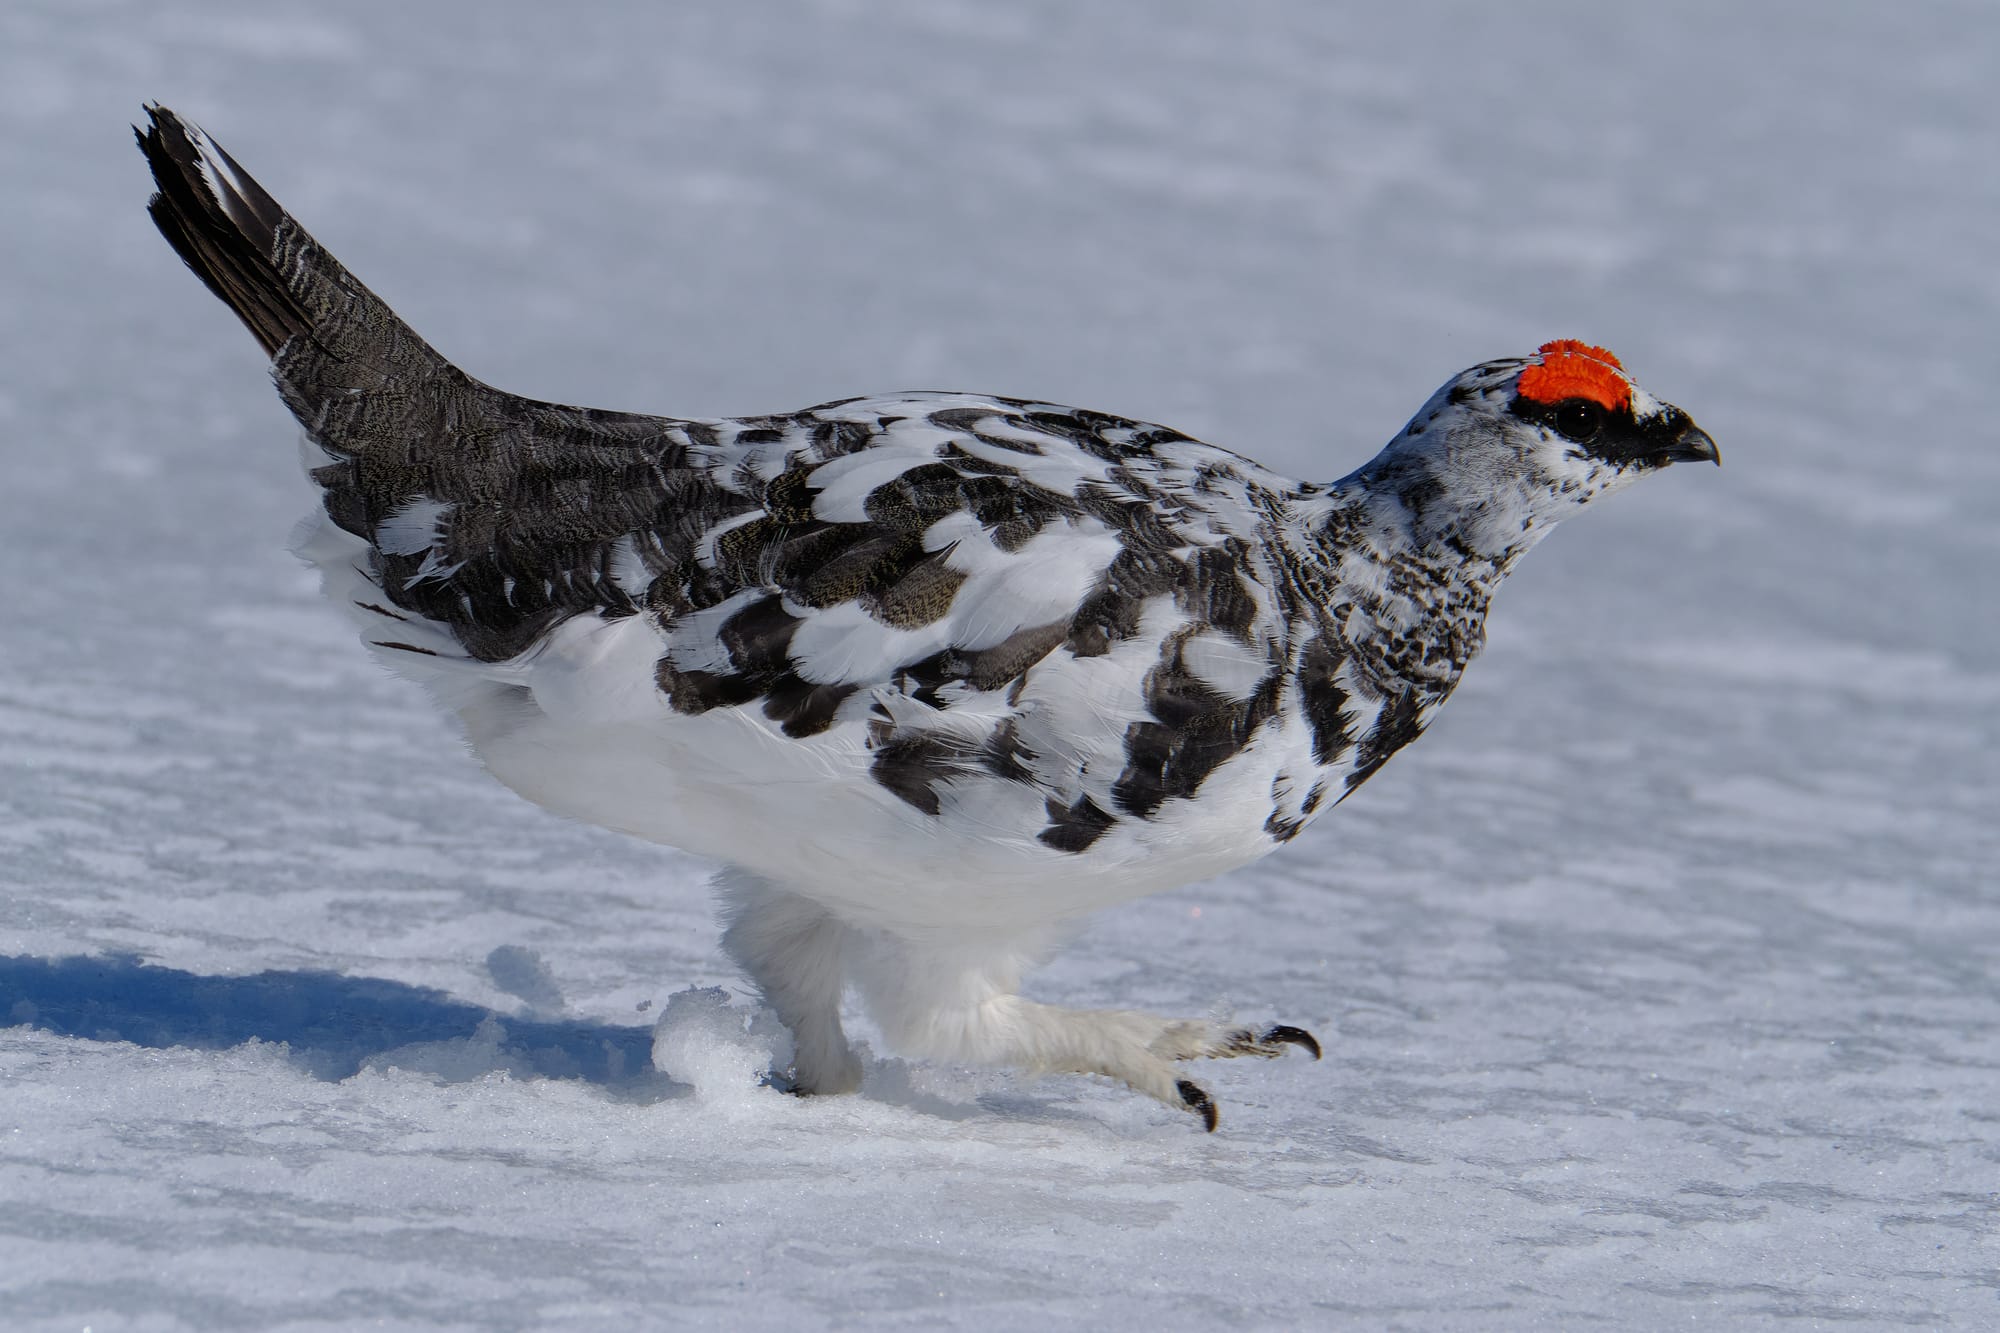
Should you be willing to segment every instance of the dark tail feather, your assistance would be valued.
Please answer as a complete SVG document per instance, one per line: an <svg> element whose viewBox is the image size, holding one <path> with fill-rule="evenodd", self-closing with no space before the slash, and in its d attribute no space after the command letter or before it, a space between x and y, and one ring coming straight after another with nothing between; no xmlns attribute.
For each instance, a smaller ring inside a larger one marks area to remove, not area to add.
<svg viewBox="0 0 2000 1333"><path fill-rule="evenodd" d="M355 612L371 645L401 669L508 660L531 648L551 626L573 615L602 611L629 615L635 604L614 576L615 546L624 535L655 521L665 507L714 488L690 466L664 418L560 406L507 394L474 380L442 358L330 255L205 133L165 108L151 105L138 140L159 187L149 211L169 244L272 354L272 375L286 403L325 456L309 468L324 493L325 524L302 526L299 552L323 570L328 592Z"/></svg>
<svg viewBox="0 0 2000 1333"><path fill-rule="evenodd" d="M289 338L310 328L311 318L282 281L273 263L278 231L287 214L225 152L169 110L155 105L146 108L152 126L144 132L134 130L160 190L150 200L149 212L159 230L198 277L239 316L268 354L274 354Z"/></svg>
<svg viewBox="0 0 2000 1333"><path fill-rule="evenodd" d="M408 421L412 407L448 386L463 393L474 386L330 255L245 171L199 128L159 105L149 105L150 128L135 131L158 187L148 210L164 237L201 280L241 319L274 361L274 375L287 403L315 438L331 451L358 455Z"/></svg>

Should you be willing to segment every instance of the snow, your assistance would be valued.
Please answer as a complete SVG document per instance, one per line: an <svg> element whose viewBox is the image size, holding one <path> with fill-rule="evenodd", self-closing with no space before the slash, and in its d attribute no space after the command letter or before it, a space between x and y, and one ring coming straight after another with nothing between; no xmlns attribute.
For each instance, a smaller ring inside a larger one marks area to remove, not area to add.
<svg viewBox="0 0 2000 1333"><path fill-rule="evenodd" d="M11 1329L1095 1326L1993 1325L2000 1317L2000 767L1995 436L2000 12L1966 2L1409 5L918 0L570 6L23 0L0 9L0 223L7 291L0 343L0 1016L0 1321ZM308 495L254 345L152 235L127 124L150 97L195 117L440 348L494 383L566 401L697 414L761 411L907 386L1028 395L1163 421L1286 470L1330 478L1369 455L1454 370L1565 335L1602 343L1716 436L1726 467L1676 469L1563 529L1501 594L1487 653L1429 736L1300 840L1249 871L1104 915L1031 983L1036 998L1304 1024L1329 1055L1204 1067L1223 1114L1217 1135L1116 1088L901 1061L873 1041L861 1095L803 1102L758 1083L783 1041L720 957L699 861L545 816L482 775L412 688L377 671L282 546Z"/></svg>

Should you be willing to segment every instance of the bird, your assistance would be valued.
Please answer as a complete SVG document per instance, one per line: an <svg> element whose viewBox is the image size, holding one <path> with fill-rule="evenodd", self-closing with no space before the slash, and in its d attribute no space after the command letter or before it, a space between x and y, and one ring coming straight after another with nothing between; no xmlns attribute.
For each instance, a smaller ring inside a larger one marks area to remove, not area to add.
<svg viewBox="0 0 2000 1333"><path fill-rule="evenodd" d="M1109 1078L1216 1129L1218 1102L1185 1068L1195 1059L1323 1053L1304 1027L1061 1007L1024 998L1021 980L1092 913L1242 867L1292 840L1422 733L1483 644L1489 605L1503 577L1563 518L1675 462L1720 462L1716 443L1682 411L1638 387L1613 353L1574 338L1468 368L1444 383L1375 457L1334 482L1300 482L1173 429L1102 412L986 393L914 392L850 398L760 417L684 418L558 405L494 389L447 361L347 270L196 124L152 103L137 137L157 187L148 212L171 247L254 335L295 418L320 501L293 540L371 653L452 716L488 773L554 813L712 858L724 949L793 1036L790 1060L772 1079L802 1096L856 1091L864 1070L841 1019L850 988L893 1049L910 1058Z"/></svg>

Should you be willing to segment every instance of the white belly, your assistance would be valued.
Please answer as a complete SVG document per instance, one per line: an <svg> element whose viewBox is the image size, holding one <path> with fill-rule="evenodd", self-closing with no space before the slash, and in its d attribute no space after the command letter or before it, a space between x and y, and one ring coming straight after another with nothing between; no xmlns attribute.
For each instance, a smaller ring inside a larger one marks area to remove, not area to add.
<svg viewBox="0 0 2000 1333"><path fill-rule="evenodd" d="M753 703L696 714L676 713L654 679L668 640L647 618L579 616L556 627L535 649L511 661L490 664L466 658L444 627L390 613L362 570L355 539L316 516L302 526L295 549L321 566L327 594L354 619L379 660L423 684L439 705L459 718L476 753L493 776L524 797L559 814L744 867L815 899L851 923L911 938L1029 933L1116 904L1219 874L1267 854L1276 844L1267 827L1281 774L1317 776L1298 717L1282 711L1253 741L1210 774L1195 799L1169 799L1144 820L1122 815L1082 852L1058 851L1036 837L1048 824L1047 792L1034 785L976 771L950 782L935 816L915 807L875 779L865 693L851 698L832 728L811 737L790 738ZM1087 709L1096 768L1116 774L1124 722ZM1127 663L1105 658L1068 666L1072 672L1129 672L1135 681L1152 659L1148 644Z"/></svg>
<svg viewBox="0 0 2000 1333"><path fill-rule="evenodd" d="M655 725L580 726L501 700L460 710L480 759L498 779L531 801L564 815L745 867L823 903L849 922L907 936L1030 931L1158 891L1213 876L1257 858L1275 845L1264 829L1278 746L1253 744L1211 775L1198 801L1170 801L1149 821L1121 820L1082 853L1056 851L1035 838L1047 822L1042 795L1001 778L976 776L938 816L918 811L872 778L864 724L849 722L808 740L788 739L766 724L753 706L688 716L663 711Z"/></svg>

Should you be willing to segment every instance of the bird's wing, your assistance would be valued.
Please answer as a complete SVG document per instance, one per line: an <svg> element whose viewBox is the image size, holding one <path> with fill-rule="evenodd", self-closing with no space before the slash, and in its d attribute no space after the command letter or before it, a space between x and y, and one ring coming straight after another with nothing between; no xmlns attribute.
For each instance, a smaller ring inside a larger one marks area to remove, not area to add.
<svg viewBox="0 0 2000 1333"><path fill-rule="evenodd" d="M532 662L569 619L642 617L656 629L650 680L678 714L741 709L788 738L812 737L842 722L865 724L877 781L915 806L934 812L951 783L973 770L1044 789L1083 824L1051 836L1088 841L1113 810L1142 815L1194 789L1276 709L1285 649L1266 574L1268 528L1283 493L1276 479L1231 454L1146 423L1006 399L931 393L830 404L781 417L706 422L611 418L519 401L482 427L478 459L420 452L392 471L349 459L319 469L335 521L370 541L372 579L398 611L442 627L469 658L489 663ZM575 675L564 660L542 680Z"/></svg>
<svg viewBox="0 0 2000 1333"><path fill-rule="evenodd" d="M447 427L396 447L309 431L330 459L315 469L333 523L369 543L372 579L399 609L447 627L469 657L492 663L520 656L569 615L652 615L670 638L660 682L689 711L808 687L859 688L900 681L929 694L955 681L1002 684L1058 646L1095 656L1135 634L1144 601L1163 596L1221 631L1247 636L1258 610L1247 551L1264 516L1245 501L1252 464L1164 429L1108 416L993 398L941 393L845 401L778 417L696 422L602 413L522 400L476 385L434 415ZM813 727L814 705L790 726Z"/></svg>

